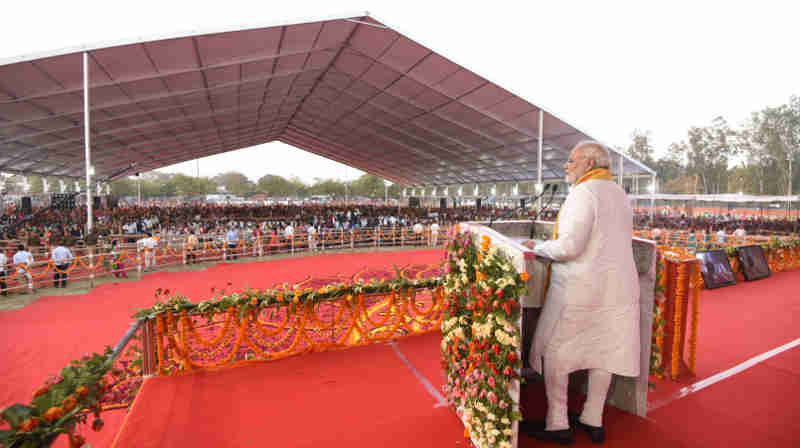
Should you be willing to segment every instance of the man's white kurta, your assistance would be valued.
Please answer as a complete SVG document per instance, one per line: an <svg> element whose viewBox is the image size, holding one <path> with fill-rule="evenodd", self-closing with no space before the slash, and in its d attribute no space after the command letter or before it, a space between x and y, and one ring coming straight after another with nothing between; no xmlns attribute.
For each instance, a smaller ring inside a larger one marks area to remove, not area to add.
<svg viewBox="0 0 800 448"><path fill-rule="evenodd" d="M588 180L574 187L562 207L558 221L558 239L537 245L534 252L557 261L552 264L550 285L531 349L531 364L537 371L542 372L542 358L561 374L583 369L595 368L626 376L638 376L640 370L639 291L638 278L632 253L632 209L624 192L615 182L604 180Z"/></svg>

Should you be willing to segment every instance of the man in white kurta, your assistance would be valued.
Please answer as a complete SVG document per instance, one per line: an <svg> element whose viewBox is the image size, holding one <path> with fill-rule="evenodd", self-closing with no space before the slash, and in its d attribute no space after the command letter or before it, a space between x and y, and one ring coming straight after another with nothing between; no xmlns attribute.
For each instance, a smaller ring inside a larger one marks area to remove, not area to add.
<svg viewBox="0 0 800 448"><path fill-rule="evenodd" d="M567 180L573 186L562 207L557 222L557 239L536 245L533 250L538 254L553 259L549 288L531 348L530 360L533 368L544 375L548 402L546 426L540 439L560 441L562 436L571 439L572 435L567 414L568 373L578 370L589 369L588 397L578 421L572 423L586 430L596 443L603 440L602 412L612 375L638 376L640 368L639 289L632 250L632 209L623 189L612 180L608 169L610 162L607 150L596 142L580 142L574 149L566 166ZM549 437L560 431L559 437Z"/></svg>

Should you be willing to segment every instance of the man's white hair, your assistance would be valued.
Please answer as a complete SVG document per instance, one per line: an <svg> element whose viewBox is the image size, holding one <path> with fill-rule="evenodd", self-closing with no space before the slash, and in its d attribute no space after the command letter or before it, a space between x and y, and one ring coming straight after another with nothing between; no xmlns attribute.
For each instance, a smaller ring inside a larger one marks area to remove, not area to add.
<svg viewBox="0 0 800 448"><path fill-rule="evenodd" d="M573 152L580 151L584 158L595 161L594 166L596 168L604 168L609 169L611 165L610 155L608 149L602 144L596 141L590 140L584 140L577 143L573 149Z"/></svg>

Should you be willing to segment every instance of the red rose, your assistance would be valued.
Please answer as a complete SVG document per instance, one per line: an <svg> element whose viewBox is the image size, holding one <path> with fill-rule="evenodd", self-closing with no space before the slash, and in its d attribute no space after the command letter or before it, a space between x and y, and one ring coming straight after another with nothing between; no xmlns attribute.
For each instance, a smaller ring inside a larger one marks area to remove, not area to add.
<svg viewBox="0 0 800 448"><path fill-rule="evenodd" d="M499 299L503 299L504 295L504 290L498 287L495 293L495 294Z"/></svg>

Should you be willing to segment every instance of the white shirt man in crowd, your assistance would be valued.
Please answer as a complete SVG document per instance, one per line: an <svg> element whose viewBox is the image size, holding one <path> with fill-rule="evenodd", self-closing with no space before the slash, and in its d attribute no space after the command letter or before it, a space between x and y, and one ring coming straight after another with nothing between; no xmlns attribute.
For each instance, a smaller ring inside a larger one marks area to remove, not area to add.
<svg viewBox="0 0 800 448"><path fill-rule="evenodd" d="M147 270L151 268L155 267L155 249L157 245L156 240L152 237L150 233L146 233L146 237L139 240L137 243L139 250L144 252L144 269Z"/></svg>
<svg viewBox="0 0 800 448"><path fill-rule="evenodd" d="M431 245L434 246L434 247L438 245L438 240L439 232L440 228L437 222L434 221L431 225L430 227L431 233Z"/></svg>
<svg viewBox="0 0 800 448"><path fill-rule="evenodd" d="M308 241L309 249L313 251L317 250L317 232L316 228L312 225L310 224L307 229L308 237Z"/></svg>
<svg viewBox="0 0 800 448"><path fill-rule="evenodd" d="M54 273L54 286L57 288L66 288L67 282L67 270L70 266L74 258L70 250L59 242L58 246L52 252L51 258L55 266Z"/></svg>
<svg viewBox="0 0 800 448"><path fill-rule="evenodd" d="M236 250L240 240L239 233L234 226L237 224L233 223L226 235L226 239L228 247L228 253L227 255L228 259L237 259Z"/></svg>
<svg viewBox="0 0 800 448"><path fill-rule="evenodd" d="M285 227L284 232L285 237L287 240L291 240L293 236L294 230L294 228L291 223Z"/></svg>
<svg viewBox="0 0 800 448"><path fill-rule="evenodd" d="M716 234L717 236L717 242L720 244L725 244L727 236L724 227L720 227L720 228Z"/></svg>
<svg viewBox="0 0 800 448"><path fill-rule="evenodd" d="M0 288L2 296L7 296L6 270L6 265L8 264L8 260L6 255L4 251L0 249Z"/></svg>
<svg viewBox="0 0 800 448"><path fill-rule="evenodd" d="M530 364L544 376L548 408L545 422L524 421L520 428L539 440L568 444L574 441L571 425L585 431L594 443L602 443L605 438L602 416L605 401L613 374L635 377L640 374L639 284L631 246L633 231L633 216L630 202L621 187L612 180L608 150L598 142L584 141L575 145L565 166L567 182L573 185L559 213L554 240L542 243L526 242L537 254L556 261L551 266L550 284L537 326L530 352ZM587 399L578 418L569 419L567 411L568 374L581 369L589 369Z"/></svg>
<svg viewBox="0 0 800 448"><path fill-rule="evenodd" d="M33 256L30 252L26 251L24 245L18 244L16 252L13 257L13 264L18 268L18 274L24 275L27 279L28 283L28 289L33 291L34 287L30 270L34 262Z"/></svg>

